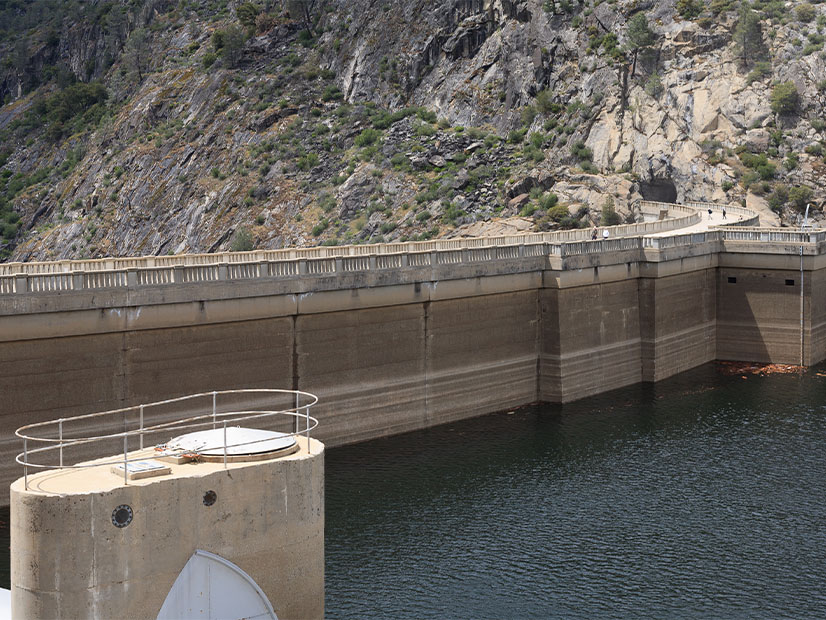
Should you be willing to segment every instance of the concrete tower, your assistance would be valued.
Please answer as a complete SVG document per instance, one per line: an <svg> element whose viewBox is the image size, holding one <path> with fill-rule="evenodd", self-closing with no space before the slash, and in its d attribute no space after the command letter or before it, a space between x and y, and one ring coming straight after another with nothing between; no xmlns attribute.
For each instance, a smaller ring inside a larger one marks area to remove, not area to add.
<svg viewBox="0 0 826 620"><path fill-rule="evenodd" d="M112 457L84 462L75 466L42 471L14 481L11 487L11 579L13 616L23 618L230 618L323 618L324 593L324 445L302 435L272 433L282 437L275 451L264 445L223 455L221 445L211 456L201 440L199 455L179 449L172 458L152 449L127 451L126 464L115 464ZM230 435L230 445L243 443ZM213 431L218 438L223 429Z"/></svg>

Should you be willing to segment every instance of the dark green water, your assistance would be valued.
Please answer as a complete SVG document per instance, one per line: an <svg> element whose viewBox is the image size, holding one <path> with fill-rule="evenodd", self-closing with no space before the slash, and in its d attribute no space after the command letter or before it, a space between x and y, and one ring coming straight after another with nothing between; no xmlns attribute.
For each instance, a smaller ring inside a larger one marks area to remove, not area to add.
<svg viewBox="0 0 826 620"><path fill-rule="evenodd" d="M825 618L826 606L826 377L817 377L817 367L803 375L725 376L711 364L654 386L637 386L569 405L527 408L327 452L326 509L326 611L329 618Z"/></svg>
<svg viewBox="0 0 826 620"><path fill-rule="evenodd" d="M329 450L326 457L326 612L331 618L826 618L826 380L824 367L810 369L805 375L725 376L713 364L653 386L636 386L568 405L521 409L382 440ZM8 587L8 509L0 511L0 545L3 551L3 587Z"/></svg>

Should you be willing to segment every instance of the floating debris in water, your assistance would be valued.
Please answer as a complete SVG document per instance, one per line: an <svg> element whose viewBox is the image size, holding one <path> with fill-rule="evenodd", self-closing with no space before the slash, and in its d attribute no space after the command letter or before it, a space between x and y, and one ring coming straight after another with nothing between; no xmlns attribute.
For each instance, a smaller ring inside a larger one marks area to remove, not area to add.
<svg viewBox="0 0 826 620"><path fill-rule="evenodd" d="M774 374L800 374L807 370L805 366L782 364L766 364L742 362L718 362L718 365L723 373L727 375L741 375L741 378L746 379L748 374L762 376ZM816 373L820 376L826 376L826 374Z"/></svg>

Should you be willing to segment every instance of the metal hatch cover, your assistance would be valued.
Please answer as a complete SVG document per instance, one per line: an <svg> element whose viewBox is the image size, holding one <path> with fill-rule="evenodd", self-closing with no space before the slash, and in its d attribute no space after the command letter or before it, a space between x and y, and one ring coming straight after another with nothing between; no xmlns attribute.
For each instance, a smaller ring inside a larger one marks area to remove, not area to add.
<svg viewBox="0 0 826 620"><path fill-rule="evenodd" d="M290 454L298 450L298 443L293 435L275 431L237 427L226 427L194 432L175 437L166 444L166 451L184 452L199 455L204 461L215 461L223 459L225 454L230 461L257 460Z"/></svg>

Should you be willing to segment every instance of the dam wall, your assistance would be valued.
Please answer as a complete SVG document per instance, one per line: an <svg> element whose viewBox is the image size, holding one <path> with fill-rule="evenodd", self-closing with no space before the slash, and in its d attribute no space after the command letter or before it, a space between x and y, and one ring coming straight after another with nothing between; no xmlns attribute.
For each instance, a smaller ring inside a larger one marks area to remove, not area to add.
<svg viewBox="0 0 826 620"><path fill-rule="evenodd" d="M264 387L300 389L319 395L317 438L330 447L449 422L540 400L563 403L643 381L658 381L714 359L799 363L801 347L800 279L801 247L803 270L803 363L812 364L826 357L826 234L790 233L774 238L768 233L720 230L681 235L550 242L531 236L470 241L474 247L407 247L407 251L330 256L287 258L234 254L229 262L28 273L0 276L0 420L4 484L21 474L12 457L22 449L12 431L23 424L212 390Z"/></svg>

